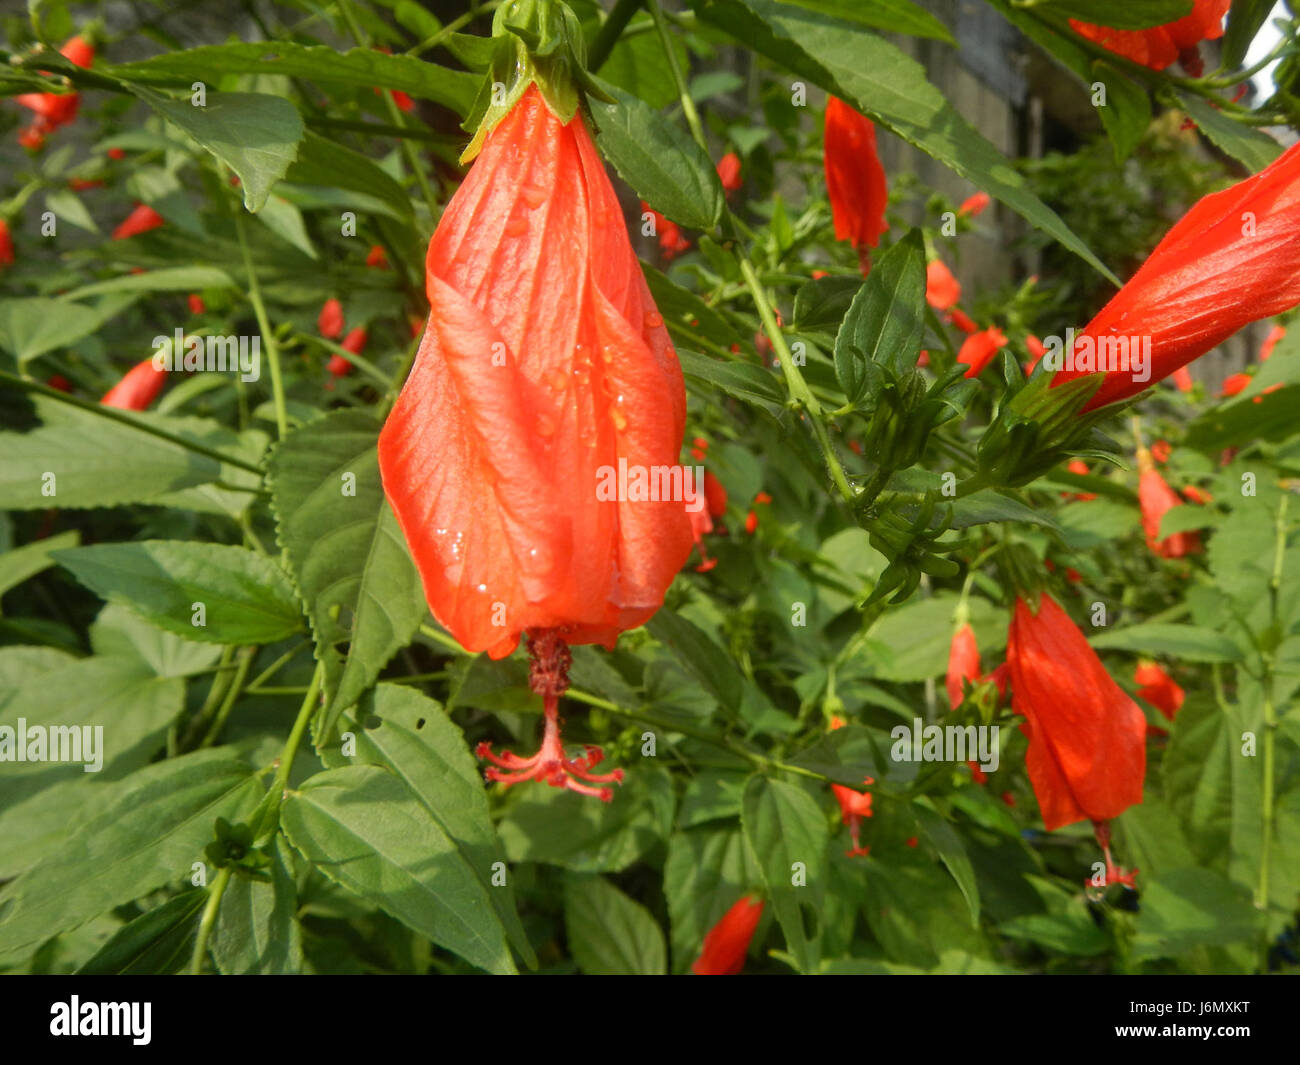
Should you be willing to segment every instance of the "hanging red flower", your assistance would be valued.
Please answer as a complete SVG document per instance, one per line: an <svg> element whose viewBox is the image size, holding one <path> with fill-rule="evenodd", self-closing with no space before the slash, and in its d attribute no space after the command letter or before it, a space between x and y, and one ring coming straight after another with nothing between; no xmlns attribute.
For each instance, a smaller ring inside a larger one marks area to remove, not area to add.
<svg viewBox="0 0 1300 1065"><path fill-rule="evenodd" d="M833 96L828 99L824 122L824 168L836 239L849 242L858 252L862 274L867 274L870 266L869 249L878 246L881 234L889 228L884 216L888 200L886 177L877 153L875 128L871 121L844 102Z"/></svg>
<svg viewBox="0 0 1300 1065"><path fill-rule="evenodd" d="M1022 598L1017 598L1008 635L1007 661L1011 679L1013 710L1025 717L1029 746L1025 762L1048 831L1085 819L1098 823L1111 820L1141 800L1145 765L1145 719L1138 707L1112 679L1078 627L1050 595L1043 592L1037 612Z"/></svg>
<svg viewBox="0 0 1300 1065"><path fill-rule="evenodd" d="M139 363L124 375L100 400L101 405L126 410L143 411L155 400L165 384L166 371L156 368L151 357Z"/></svg>
<svg viewBox="0 0 1300 1065"><path fill-rule="evenodd" d="M735 975L741 972L752 939L764 909L764 900L746 895L738 900L706 934L699 957L692 965L692 972L698 975Z"/></svg>

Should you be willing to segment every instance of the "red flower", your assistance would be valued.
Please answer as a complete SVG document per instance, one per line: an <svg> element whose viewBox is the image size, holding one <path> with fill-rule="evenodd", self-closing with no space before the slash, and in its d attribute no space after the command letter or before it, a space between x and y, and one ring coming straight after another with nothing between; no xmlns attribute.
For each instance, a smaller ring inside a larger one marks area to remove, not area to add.
<svg viewBox="0 0 1300 1065"><path fill-rule="evenodd" d="M1193 383L1189 369L1185 366L1181 366L1174 371L1171 377L1175 385L1180 392L1190 392L1193 387Z"/></svg>
<svg viewBox="0 0 1300 1065"><path fill-rule="evenodd" d="M38 152L45 146L45 135L37 126L33 125L24 129L19 132L18 139L20 146L32 152Z"/></svg>
<svg viewBox="0 0 1300 1065"><path fill-rule="evenodd" d="M736 902L705 936L699 958L692 964L692 972L698 975L736 975L743 967L750 944L764 909L764 900L747 895Z"/></svg>
<svg viewBox="0 0 1300 1065"><path fill-rule="evenodd" d="M978 332L979 328L978 324L962 311L955 307L948 316L948 320L961 331L969 335Z"/></svg>
<svg viewBox="0 0 1300 1065"><path fill-rule="evenodd" d="M965 376L969 378L977 376L1007 342L1006 336L996 327L991 327L986 330L969 335L959 351L956 362L969 366Z"/></svg>
<svg viewBox="0 0 1300 1065"><path fill-rule="evenodd" d="M343 356L336 353L331 356L327 364L327 369L330 374L336 378L348 375L353 368L351 363ZM327 385L327 388L332 388L332 385Z"/></svg>
<svg viewBox="0 0 1300 1065"><path fill-rule="evenodd" d="M706 470L703 481L708 513L715 518L722 517L726 510L728 499L726 489L721 483L711 472Z"/></svg>
<svg viewBox="0 0 1300 1065"><path fill-rule="evenodd" d="M1173 721L1185 698L1184 690L1156 663L1143 661L1139 663L1135 670L1135 682L1138 686L1137 695L1156 707L1169 721Z"/></svg>
<svg viewBox="0 0 1300 1065"><path fill-rule="evenodd" d="M1244 390L1250 385L1252 378L1250 374L1242 372L1233 374L1224 380L1220 396L1225 398L1235 396Z"/></svg>
<svg viewBox="0 0 1300 1065"><path fill-rule="evenodd" d="M15 260L12 236L7 221L0 217L0 267L12 265Z"/></svg>
<svg viewBox="0 0 1300 1065"><path fill-rule="evenodd" d="M738 156L733 152L728 152L717 164L716 169L723 188L728 195L742 187L743 183L741 176L741 162Z"/></svg>
<svg viewBox="0 0 1300 1065"><path fill-rule="evenodd" d="M1132 396L1202 355L1253 320L1273 316L1300 302L1300 151L1300 144L1291 147L1266 169L1226 190L1205 196L1177 222L1137 272L1089 324L1076 341L1075 353L1081 342L1116 336L1151 338L1152 363L1149 380L1139 381L1131 371L1115 370L1106 374L1102 385L1084 409L1089 410ZM1077 368L1058 371L1053 384L1098 371Z"/></svg>
<svg viewBox="0 0 1300 1065"><path fill-rule="evenodd" d="M1194 485L1188 485L1182 489L1183 496L1190 502L1203 505L1209 504L1212 500L1212 496L1207 492Z"/></svg>
<svg viewBox="0 0 1300 1065"><path fill-rule="evenodd" d="M31 93L18 95L15 99L18 104L33 111L36 116L31 130L38 134L47 133L74 120L79 106L79 94L75 92L63 93ZM61 55L75 65L85 68L91 67L94 57L94 47L79 36L74 36L68 40L60 50Z"/></svg>
<svg viewBox="0 0 1300 1065"><path fill-rule="evenodd" d="M388 265L386 255L386 251L382 245L373 245L369 250L365 262L368 267L383 269L387 269Z"/></svg>
<svg viewBox="0 0 1300 1065"><path fill-rule="evenodd" d="M1170 509L1183 504L1156 468L1150 454L1145 448L1138 451L1138 462L1140 474L1138 490L1139 504L1147 545L1157 555L1164 558L1178 558L1201 551L1198 533L1194 531L1176 533L1162 540L1158 540L1162 519Z"/></svg>
<svg viewBox="0 0 1300 1065"><path fill-rule="evenodd" d="M112 234L112 240L126 239L165 225L165 219L150 206L143 204L138 204L126 219L116 227Z"/></svg>
<svg viewBox="0 0 1300 1065"><path fill-rule="evenodd" d="M365 348L368 338L367 330L363 327L357 327L350 331L340 346L353 355L360 355Z"/></svg>
<svg viewBox="0 0 1300 1065"><path fill-rule="evenodd" d="M940 259L933 259L927 265L927 277L926 300L937 311L947 311L958 303L961 297L961 285L946 265Z"/></svg>
<svg viewBox="0 0 1300 1065"><path fill-rule="evenodd" d="M1283 326L1275 324L1270 331L1261 345L1259 356L1260 361L1267 361L1270 357L1275 347L1286 336L1286 330Z"/></svg>
<svg viewBox="0 0 1300 1065"><path fill-rule="evenodd" d="M1048 831L1085 819L1105 823L1141 801L1145 762L1145 719L1137 705L1118 687L1069 615L1045 592L1036 615L1022 597L1017 599L1008 635L1007 661L1010 669L1014 710L1025 717L1028 737L1027 770Z"/></svg>
<svg viewBox="0 0 1300 1065"><path fill-rule="evenodd" d="M888 198L885 172L877 154L875 129L871 121L833 95L828 100L824 122L824 168L836 239L849 242L858 252L863 274L869 270L868 248L877 247L882 232L888 229L885 214Z"/></svg>
<svg viewBox="0 0 1300 1065"><path fill-rule="evenodd" d="M341 335L345 326L344 313L340 301L332 297L325 301L318 316L317 325L320 335L328 339L334 339Z"/></svg>
<svg viewBox="0 0 1300 1065"><path fill-rule="evenodd" d="M72 385L64 375L54 374L46 382L49 386L65 393L71 394L72 390Z"/></svg>
<svg viewBox="0 0 1300 1065"><path fill-rule="evenodd" d="M199 315L205 313L206 307L201 295L196 293L192 293L187 296L187 304L192 314Z"/></svg>
<svg viewBox="0 0 1300 1065"><path fill-rule="evenodd" d="M702 562L695 569L699 572L708 572L716 566L718 560L708 558L702 537L714 531L713 516L713 505L709 498L710 480L712 475L706 471L700 489L692 488L691 496L697 491L704 491L704 504L696 509L687 506L687 514L690 521L693 539L700 552ZM725 511L725 491L717 481L713 479L715 490L722 492L722 506ZM694 484L694 470L687 468L684 475Z"/></svg>
<svg viewBox="0 0 1300 1065"><path fill-rule="evenodd" d="M1163 464L1167 462L1171 452L1171 445L1166 440L1159 440L1151 445L1150 451L1153 459L1158 463Z"/></svg>
<svg viewBox="0 0 1300 1065"><path fill-rule="evenodd" d="M105 394L100 401L101 405L128 410L143 411L154 401L162 389L166 379L166 371L157 369L154 365L152 357L139 363L124 375L122 379Z"/></svg>
<svg viewBox="0 0 1300 1065"><path fill-rule="evenodd" d="M991 198L987 193L980 191L967 198L960 206L957 212L959 216L974 218L983 212L991 203Z"/></svg>
<svg viewBox="0 0 1300 1065"><path fill-rule="evenodd" d="M1030 356L1030 360L1026 366L1026 373L1031 372L1046 352L1046 348L1040 339L1032 333L1026 336L1025 344Z"/></svg>
<svg viewBox="0 0 1300 1065"><path fill-rule="evenodd" d="M487 136L483 149L444 212L427 251L426 284L432 309L415 364L379 438L383 485L417 563L432 612L465 648L499 658L513 651L525 630L559 630L565 642L613 645L621 631L640 625L659 609L665 591L692 549L690 523L680 499L643 500L629 477L625 500L603 495L622 459L628 470L673 470L685 432L685 389L675 353L629 243L616 197L581 116L563 124L533 85Z"/></svg>
<svg viewBox="0 0 1300 1065"><path fill-rule="evenodd" d="M641 205L642 211L653 215L654 230L663 260L668 262L691 247L690 241L684 238L678 225L650 207L642 200Z"/></svg>
<svg viewBox="0 0 1300 1065"><path fill-rule="evenodd" d="M1089 475L1091 471L1086 462L1080 459L1071 459L1067 465L1067 470L1071 473L1083 476ZM1063 498L1081 501L1091 501L1097 498L1096 494L1088 492L1076 493L1067 493L1062 493Z"/></svg>
<svg viewBox="0 0 1300 1065"><path fill-rule="evenodd" d="M981 666L980 657L973 628L967 623L959 626L953 635L950 647L946 679L946 688L951 708L956 709L963 701L963 681L978 682L981 676Z"/></svg>
<svg viewBox="0 0 1300 1065"><path fill-rule="evenodd" d="M116 147L107 149L107 154L109 158L116 161L125 158L125 152L122 148Z"/></svg>
<svg viewBox="0 0 1300 1065"><path fill-rule="evenodd" d="M842 822L849 826L852 843L852 848L845 853L847 857L867 856L869 848L860 845L860 826L863 819L873 816L872 803L872 795L865 791L860 792L846 786L832 783L831 788L841 808ZM865 786L874 783L873 779L869 777L864 779Z"/></svg>
<svg viewBox="0 0 1300 1065"><path fill-rule="evenodd" d="M1099 44L1111 52L1154 70L1162 70L1181 58L1192 76L1200 76L1201 68L1197 47L1201 40L1217 39L1223 35L1223 18L1229 8L1231 0L1194 0L1194 11L1177 21L1160 26L1136 30L1120 30L1069 19L1072 28L1082 36Z"/></svg>

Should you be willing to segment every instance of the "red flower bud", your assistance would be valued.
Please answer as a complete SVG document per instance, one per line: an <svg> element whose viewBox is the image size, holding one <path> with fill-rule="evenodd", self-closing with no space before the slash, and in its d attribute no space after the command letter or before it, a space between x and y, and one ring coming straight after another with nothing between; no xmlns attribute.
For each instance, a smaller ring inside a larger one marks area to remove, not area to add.
<svg viewBox="0 0 1300 1065"><path fill-rule="evenodd" d="M386 255L386 251L382 245L373 245L369 250L365 262L368 267L380 269L387 269L388 265Z"/></svg>
<svg viewBox="0 0 1300 1065"><path fill-rule="evenodd" d="M165 225L165 219L150 206L143 204L138 204L125 220L116 227L111 236L113 240L126 239Z"/></svg>
<svg viewBox="0 0 1300 1065"><path fill-rule="evenodd" d="M1261 345L1259 356L1260 361L1267 361L1270 357L1275 347L1286 336L1286 328L1280 325L1274 325Z"/></svg>
<svg viewBox="0 0 1300 1065"><path fill-rule="evenodd" d="M1236 395L1243 391L1250 385L1252 378L1248 373L1240 372L1231 375L1224 380L1220 394L1221 397L1228 398Z"/></svg>
<svg viewBox="0 0 1300 1065"><path fill-rule="evenodd" d="M946 688L951 708L956 709L963 701L963 681L978 682L981 675L981 662L974 632L969 623L959 625L951 640L946 679Z"/></svg>
<svg viewBox="0 0 1300 1065"><path fill-rule="evenodd" d="M1136 667L1134 680L1138 686L1137 695L1154 706L1170 721L1173 721L1185 698L1184 690L1158 665L1152 662L1140 662Z"/></svg>
<svg viewBox="0 0 1300 1065"><path fill-rule="evenodd" d="M368 338L367 330L363 327L357 327L350 331L340 346L353 355L360 355L366 346Z"/></svg>
<svg viewBox="0 0 1300 1065"><path fill-rule="evenodd" d="M1148 547L1160 557L1173 559L1200 552L1201 548L1198 534L1194 531L1176 533L1159 541L1160 526L1164 516L1170 509L1184 504L1155 467L1149 452L1143 449L1138 452L1138 462L1140 473L1138 493L1142 522Z"/></svg>
<svg viewBox="0 0 1300 1065"><path fill-rule="evenodd" d="M33 111L37 117L32 129L43 145L43 134L75 120L79 105L79 94L75 92L63 93L30 93L17 95L15 102ZM60 54L76 66L87 68L93 63L94 48L80 36L73 36L60 50ZM34 147L25 142L23 147Z"/></svg>
<svg viewBox="0 0 1300 1065"><path fill-rule="evenodd" d="M735 975L741 971L752 939L764 909L764 901L747 895L735 903L705 936L700 955L691 967L696 975Z"/></svg>
<svg viewBox="0 0 1300 1065"><path fill-rule="evenodd" d="M960 206L957 212L959 216L974 218L983 212L991 203L991 198L987 193L980 191L967 198Z"/></svg>
<svg viewBox="0 0 1300 1065"><path fill-rule="evenodd" d="M941 312L951 308L961 299L961 286L948 267L940 259L933 259L927 265L927 277L926 298L931 307Z"/></svg>
<svg viewBox="0 0 1300 1065"><path fill-rule="evenodd" d="M965 376L969 378L977 376L1007 342L1006 336L996 327L991 327L986 330L969 335L959 351L956 362L969 366Z"/></svg>
<svg viewBox="0 0 1300 1065"><path fill-rule="evenodd" d="M317 325L319 334L326 339L334 339L341 335L345 327L344 313L340 301L332 297L325 301L318 316Z"/></svg>
<svg viewBox="0 0 1300 1065"><path fill-rule="evenodd" d="M150 358L139 363L124 375L122 379L105 394L100 401L101 405L128 410L143 411L155 400L165 384L166 371L157 369Z"/></svg>
<svg viewBox="0 0 1300 1065"><path fill-rule="evenodd" d="M187 296L187 304L192 314L199 315L205 313L206 307L201 295L196 293L192 293Z"/></svg>
<svg viewBox="0 0 1300 1065"><path fill-rule="evenodd" d="M12 237L7 221L0 217L0 267L12 265L15 261Z"/></svg>
<svg viewBox="0 0 1300 1065"><path fill-rule="evenodd" d="M885 216L888 199L886 176L877 153L875 128L871 121L844 102L833 96L828 99L824 122L824 168L836 239L849 242L858 251L865 275L869 264L865 249L877 247L881 235L888 227Z"/></svg>
<svg viewBox="0 0 1300 1065"><path fill-rule="evenodd" d="M717 164L716 169L724 190L728 195L742 187L743 183L741 176L741 161L735 152L728 152Z"/></svg>
<svg viewBox="0 0 1300 1065"><path fill-rule="evenodd" d="M1017 599L1008 634L1007 662L1010 670L1014 711L1024 716L1029 742L1026 767L1048 831L1083 819L1105 823L1142 800L1146 723L1141 711L1110 676L1080 630L1050 595L1043 593L1037 614L1022 597Z"/></svg>

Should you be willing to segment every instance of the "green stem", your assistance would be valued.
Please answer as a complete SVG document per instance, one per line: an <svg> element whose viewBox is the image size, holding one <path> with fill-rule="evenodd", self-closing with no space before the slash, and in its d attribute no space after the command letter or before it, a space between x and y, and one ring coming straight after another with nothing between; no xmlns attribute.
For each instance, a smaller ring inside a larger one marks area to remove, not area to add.
<svg viewBox="0 0 1300 1065"><path fill-rule="evenodd" d="M642 0L617 0L616 4L606 17L588 51L588 69L594 73L603 65L631 18L641 6Z"/></svg>
<svg viewBox="0 0 1300 1065"><path fill-rule="evenodd" d="M201 975L209 941L223 896L232 874L233 866L223 866L219 871L209 893L202 915L188 973L192 975Z"/></svg>
<svg viewBox="0 0 1300 1065"><path fill-rule="evenodd" d="M1262 792L1260 869L1255 897L1255 906L1266 914L1269 904L1271 854L1275 815L1276 734L1279 723L1274 697L1274 667L1275 659L1274 640L1279 630L1280 622L1279 601L1287 537L1286 516L1290 497L1284 492L1280 500L1275 521L1275 550L1269 584L1270 627L1271 632L1267 652L1261 655L1262 667L1261 683L1264 697L1263 776ZM1267 959L1267 928L1265 924L1265 963Z"/></svg>
<svg viewBox="0 0 1300 1065"><path fill-rule="evenodd" d="M0 382L27 392L34 393L126 425L221 463L230 465L261 476L263 472L261 468L242 459L205 446L187 438L158 427L130 412L81 399L45 385L4 371L0 371Z"/></svg>
<svg viewBox="0 0 1300 1065"><path fill-rule="evenodd" d="M252 304L262 338L266 345L270 370L278 437L282 440L288 433L286 402L277 342L271 328L257 278L247 238L246 226L242 207L236 207L234 217L236 232L247 277L249 298Z"/></svg>
<svg viewBox="0 0 1300 1065"><path fill-rule="evenodd" d="M323 667L318 663L294 724L278 760L278 767L263 804L253 816L253 834L255 841L260 840L278 824L279 810L297 752L303 736L312 717L317 710L323 675Z"/></svg>
<svg viewBox="0 0 1300 1065"><path fill-rule="evenodd" d="M663 13L657 0L644 0L654 22L657 33L679 95L679 100L692 135L696 142L707 155L709 151L702 124L693 100L690 95L667 29Z"/></svg>
<svg viewBox="0 0 1300 1065"><path fill-rule="evenodd" d="M210 746L218 737L236 701L244 689L244 683L257 651L257 647L248 647L242 651L238 668L221 704L217 710L198 747L203 748Z"/></svg>
<svg viewBox="0 0 1300 1065"><path fill-rule="evenodd" d="M480 5L472 3L470 10L449 22L433 35L408 50L406 54L414 56L418 56L437 46L481 14L485 14L494 10L497 5L497 0Z"/></svg>

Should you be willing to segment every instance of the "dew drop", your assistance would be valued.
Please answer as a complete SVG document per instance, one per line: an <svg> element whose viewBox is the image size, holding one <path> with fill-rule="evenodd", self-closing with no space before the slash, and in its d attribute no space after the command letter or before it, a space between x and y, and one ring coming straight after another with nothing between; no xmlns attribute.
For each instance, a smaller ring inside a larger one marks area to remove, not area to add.
<svg viewBox="0 0 1300 1065"><path fill-rule="evenodd" d="M627 417L619 407L615 405L610 407L609 412L610 417L616 429L621 432L627 428Z"/></svg>
<svg viewBox="0 0 1300 1065"><path fill-rule="evenodd" d="M516 217L511 219L507 224L505 228L505 235L511 237L517 237L528 233L529 225L526 218Z"/></svg>
<svg viewBox="0 0 1300 1065"><path fill-rule="evenodd" d="M544 187L533 184L527 184L521 190L521 197L526 206L532 209L538 208L547 199L547 191Z"/></svg>
<svg viewBox="0 0 1300 1065"><path fill-rule="evenodd" d="M644 321L645 327L649 329L654 329L663 326L663 317L656 312L650 311L645 314Z"/></svg>

